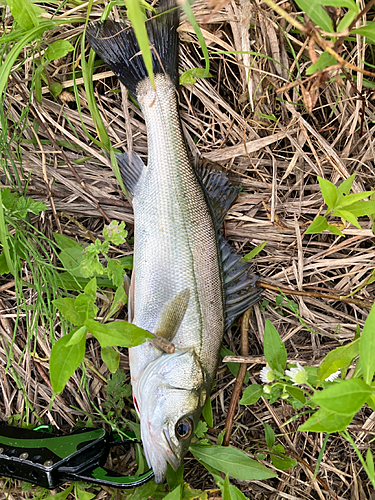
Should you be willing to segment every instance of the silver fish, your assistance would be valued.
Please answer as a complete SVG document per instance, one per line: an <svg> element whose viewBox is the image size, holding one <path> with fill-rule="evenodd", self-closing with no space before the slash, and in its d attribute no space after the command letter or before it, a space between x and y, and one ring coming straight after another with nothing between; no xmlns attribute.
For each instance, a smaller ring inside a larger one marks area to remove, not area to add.
<svg viewBox="0 0 375 500"><path fill-rule="evenodd" d="M168 463L176 470L188 449L194 429L210 391L215 376L222 339L225 330L238 315L259 299L259 291L255 285L257 277L248 274L248 264L243 263L220 235L220 229L224 215L236 198L238 191L221 172L204 167L198 171L193 168L188 156L179 118L177 96L178 12L174 10L146 22L153 51L155 87L151 86L133 31L121 24L108 21L102 24L89 25L87 35L89 43L126 86L140 106L147 126L148 142L148 162L147 167L135 152L120 154L118 159L125 185L131 194L134 208L134 264L129 296L129 321L146 330L173 340L176 348L174 354L167 354L148 342L131 349L129 354L134 403L140 418L142 440L147 461L154 471L156 482L161 483L165 478ZM171 9L174 5L168 0L163 2L162 11Z"/></svg>

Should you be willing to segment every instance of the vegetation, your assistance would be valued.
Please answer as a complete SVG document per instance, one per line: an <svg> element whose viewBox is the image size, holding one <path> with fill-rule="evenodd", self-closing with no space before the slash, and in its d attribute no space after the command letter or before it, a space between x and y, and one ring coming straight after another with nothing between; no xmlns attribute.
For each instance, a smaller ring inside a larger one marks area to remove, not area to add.
<svg viewBox="0 0 375 500"><path fill-rule="evenodd" d="M203 0L182 3L180 78L182 122L191 156L220 164L244 187L224 226L228 238L253 266L265 289L264 298L245 325L233 327L225 336L222 354L232 362L220 364L215 387L198 427L184 468L168 472L167 485L149 484L120 494L123 498L164 498L168 500L217 497L244 500L250 491L258 498L278 497L329 498L370 497L375 481L372 447L374 399L374 224L374 86L375 0L363 4L352 0L298 0L294 3L219 2L213 9ZM67 431L75 425L107 425L119 431L127 427L139 435L128 374L127 348L152 336L126 321L126 288L122 277L132 269L132 213L115 159L115 151L133 149L146 159L147 139L143 119L137 106L98 59L85 43L85 25L93 20L128 17L135 27L150 74L150 51L143 24L153 7L137 0L103 2L6 0L2 5L0 92L1 96L0 285L0 419L10 419L10 423L31 426L39 422L51 423ZM50 498L51 493L25 483L3 480L3 497L10 492L14 498ZM102 489L78 484L62 487L53 497L90 500ZM139 445L124 468L132 473L147 467ZM250 334L250 355L243 340ZM113 463L119 467L122 456L114 456ZM112 498L112 492L101 492L101 497Z"/></svg>

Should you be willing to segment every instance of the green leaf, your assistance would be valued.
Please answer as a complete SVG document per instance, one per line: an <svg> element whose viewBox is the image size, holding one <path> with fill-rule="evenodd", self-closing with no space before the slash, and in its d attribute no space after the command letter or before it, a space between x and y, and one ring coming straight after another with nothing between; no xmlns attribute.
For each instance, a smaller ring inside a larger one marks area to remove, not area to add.
<svg viewBox="0 0 375 500"><path fill-rule="evenodd" d="M124 269L132 270L133 268L133 256L131 255L127 256L125 256L118 259L119 263L120 262Z"/></svg>
<svg viewBox="0 0 375 500"><path fill-rule="evenodd" d="M352 29L351 32L352 33L358 34L370 39L371 41L375 43L375 23L367 22L366 26L363 26L357 29Z"/></svg>
<svg viewBox="0 0 375 500"><path fill-rule="evenodd" d="M359 339L358 339L346 345L336 348L328 353L321 363L318 370L318 379L316 385L318 386L322 384L330 375L336 372L340 369L344 368L350 365L353 360L359 353Z"/></svg>
<svg viewBox="0 0 375 500"><path fill-rule="evenodd" d="M195 435L198 439L200 439L204 438L207 432L208 428L207 423L200 420L197 424L194 431Z"/></svg>
<svg viewBox="0 0 375 500"><path fill-rule="evenodd" d="M73 484L69 486L64 490L57 493L54 493L43 498L43 500L66 500L68 496L69 496L73 489Z"/></svg>
<svg viewBox="0 0 375 500"><path fill-rule="evenodd" d="M174 490L167 494L164 498L164 500L180 500L181 498L182 489L182 485L178 485Z"/></svg>
<svg viewBox="0 0 375 500"><path fill-rule="evenodd" d="M50 61L59 59L64 57L70 52L74 50L70 42L66 40L60 40L53 42L47 49L45 54L47 59Z"/></svg>
<svg viewBox="0 0 375 500"><path fill-rule="evenodd" d="M116 373L117 369L118 370L120 358L120 354L117 352L111 347L102 347L101 350L101 355L102 361L106 364L108 368L111 373Z"/></svg>
<svg viewBox="0 0 375 500"><path fill-rule="evenodd" d="M374 375L375 371L375 305L373 305L371 310L366 320L360 340L359 351L359 362L362 369L364 381L368 384L370 384Z"/></svg>
<svg viewBox="0 0 375 500"><path fill-rule="evenodd" d="M93 336L97 339L102 347L110 347L114 346L123 347L133 347L142 343L147 339L152 338L152 334L140 328L133 324L122 321L117 321L103 325L96 321L91 319L85 320L85 325Z"/></svg>
<svg viewBox="0 0 375 500"><path fill-rule="evenodd" d="M357 16L357 12L351 10L347 12L344 16L339 22L337 26L337 32L339 32L347 29Z"/></svg>
<svg viewBox="0 0 375 500"><path fill-rule="evenodd" d="M338 229L338 227L332 224L328 224L327 229L332 233L336 235L343 236L345 235Z"/></svg>
<svg viewBox="0 0 375 500"><path fill-rule="evenodd" d="M352 10L357 13L359 12L359 9L357 5L354 1L355 0L318 0L321 5L329 6L333 6L341 8L347 8L350 10Z"/></svg>
<svg viewBox="0 0 375 500"><path fill-rule="evenodd" d="M56 242L61 250L65 250L73 248L80 249L82 253L83 252L85 248L82 244L70 238L58 233L53 233L54 238Z"/></svg>
<svg viewBox="0 0 375 500"><path fill-rule="evenodd" d="M329 433L338 432L346 429L346 428L350 423L354 415L342 415L335 412L331 412L323 408L321 408L313 415L303 424L298 428L298 431L303 432L325 432Z"/></svg>
<svg viewBox="0 0 375 500"><path fill-rule="evenodd" d="M224 481L225 482L221 484L220 487L222 494L222 499L225 500L231 500L230 488L229 477L227 474Z"/></svg>
<svg viewBox="0 0 375 500"><path fill-rule="evenodd" d="M83 322L88 319L93 319L97 316L98 308L94 303L94 302L88 294L84 293L77 296L75 300L75 304L74 304L76 312L83 318Z"/></svg>
<svg viewBox="0 0 375 500"><path fill-rule="evenodd" d="M327 12L322 8L320 0L296 0L298 7L305 12L312 22L323 30L330 33L334 33L332 22Z"/></svg>
<svg viewBox="0 0 375 500"><path fill-rule="evenodd" d="M338 198L338 203L334 206L335 210L347 207L352 204L356 202L372 195L374 191L369 191L365 192L355 193L349 195L343 196L340 198Z"/></svg>
<svg viewBox="0 0 375 500"><path fill-rule="evenodd" d="M373 201L358 201L346 207L347 210L351 212L354 216L359 217L366 215L370 215L375 214L375 202Z"/></svg>
<svg viewBox="0 0 375 500"><path fill-rule="evenodd" d="M212 446L204 446L196 444L190 444L190 450L196 459L202 463L214 468L237 479L248 480L261 480L277 476L271 471L261 464L254 460L249 458L245 453L235 448L230 447Z"/></svg>
<svg viewBox="0 0 375 500"><path fill-rule="evenodd" d="M119 222L113 219L110 224L104 227L103 231L103 235L106 240L111 241L115 245L119 245L125 243L128 232L125 228L125 223L123 220L119 225Z"/></svg>
<svg viewBox="0 0 375 500"><path fill-rule="evenodd" d="M305 232L305 234L313 234L320 233L327 229L328 227L328 223L325 217L318 215L314 221L313 221Z"/></svg>
<svg viewBox="0 0 375 500"><path fill-rule="evenodd" d="M140 4L138 0L126 0L127 16L131 23L142 54L143 59L151 82L152 87L155 88L154 78L153 71L152 58L149 41L147 34L145 23L146 19L147 19L145 14L142 10Z"/></svg>
<svg viewBox="0 0 375 500"><path fill-rule="evenodd" d="M56 97L61 94L62 90L63 92L63 87L60 82L55 82L50 85L50 91L53 96Z"/></svg>
<svg viewBox="0 0 375 500"><path fill-rule="evenodd" d="M66 345L66 347L68 347L72 346L81 342L83 337L85 337L86 339L87 329L85 326L79 326L81 327L77 327L69 333L73 333L72 337Z"/></svg>
<svg viewBox="0 0 375 500"><path fill-rule="evenodd" d="M32 4L27 0L7 0L7 3L16 22L26 31L39 26L39 21L37 17L36 12Z"/></svg>
<svg viewBox="0 0 375 500"><path fill-rule="evenodd" d="M248 499L236 486L229 484L229 488L230 498L232 500L248 500Z"/></svg>
<svg viewBox="0 0 375 500"><path fill-rule="evenodd" d="M263 423L265 430L265 436L267 447L270 449L272 449L275 443L275 435L273 429L265 422L263 422Z"/></svg>
<svg viewBox="0 0 375 500"><path fill-rule="evenodd" d="M105 322L110 318L128 302L128 297L125 292L125 289L123 284L116 289L115 295L110 308L105 318Z"/></svg>
<svg viewBox="0 0 375 500"><path fill-rule="evenodd" d="M322 71L328 67L335 65L337 63L336 59L332 55L325 51L320 56L317 61L307 68L306 73L307 75L311 75L317 72Z"/></svg>
<svg viewBox="0 0 375 500"><path fill-rule="evenodd" d="M356 174L352 174L352 175L342 182L337 188L337 190L338 196L347 195L348 195L349 192L351 188Z"/></svg>
<svg viewBox="0 0 375 500"><path fill-rule="evenodd" d="M226 363L227 367L234 377L237 377L240 366L240 364L238 363ZM234 353L230 350L224 346L222 346L220 350L220 354L223 358L227 356L234 356ZM247 371L244 379L244 383L248 383L249 381L249 375Z"/></svg>
<svg viewBox="0 0 375 500"><path fill-rule="evenodd" d="M361 229L356 217L350 212L346 210L336 210L331 214L334 216L340 217L345 220L347 221L359 229Z"/></svg>
<svg viewBox="0 0 375 500"><path fill-rule="evenodd" d="M207 74L205 69L203 68L192 68L182 73L182 74L179 81L180 85L188 85L196 83L196 78L201 78L212 77L212 75L208 72Z"/></svg>
<svg viewBox="0 0 375 500"><path fill-rule="evenodd" d="M336 204L337 198L337 189L334 184L329 181L318 176L318 180L323 197L325 202L330 210L330 211L333 210Z"/></svg>
<svg viewBox="0 0 375 500"><path fill-rule="evenodd" d="M245 255L242 259L243 261L247 262L251 260L259 253L261 252L266 245L267 243L267 241L265 241L259 245L252 250L252 251Z"/></svg>
<svg viewBox="0 0 375 500"><path fill-rule="evenodd" d="M4 251L2 251L0 255L0 275L2 275L10 273L10 270L8 266L6 261L6 257Z"/></svg>
<svg viewBox="0 0 375 500"><path fill-rule="evenodd" d="M80 265L83 260L84 256L82 248L76 248L71 247L64 250L59 254L59 258L63 265L65 269L69 271L72 276L80 277L84 277L81 272Z"/></svg>
<svg viewBox="0 0 375 500"><path fill-rule="evenodd" d="M355 379L344 380L337 384L334 384L320 392L316 392L312 398L315 403L328 411L337 413L341 415L353 415L358 412L367 399L373 392L371 388L362 380L357 378Z"/></svg>
<svg viewBox="0 0 375 500"><path fill-rule="evenodd" d="M96 495L80 487L80 483L75 483L74 486L75 491L74 492L75 498L79 500L92 500Z"/></svg>
<svg viewBox="0 0 375 500"><path fill-rule="evenodd" d="M248 386L245 390L239 404L246 405L251 405L256 403L262 395L263 393L263 385L254 384L249 386Z"/></svg>
<svg viewBox="0 0 375 500"><path fill-rule="evenodd" d="M53 347L51 351L50 362L50 377L53 391L57 393L61 392L64 388L70 377L71 377L82 361L85 353L85 342L86 338L84 335L78 343L67 347L67 345L75 333L76 329L69 334L60 338Z"/></svg>
<svg viewBox="0 0 375 500"><path fill-rule="evenodd" d="M265 325L264 338L264 354L267 361L269 365L273 370L279 372L277 373L283 374L286 366L287 358L287 354L284 343L282 341L277 331L269 319L266 319Z"/></svg>
<svg viewBox="0 0 375 500"><path fill-rule="evenodd" d="M74 325L78 325L81 326L85 322L85 317L76 310L75 303L76 299L70 298L59 298L61 299L56 299L52 301L53 304L68 321Z"/></svg>
<svg viewBox="0 0 375 500"><path fill-rule="evenodd" d="M371 479L372 483L374 483L374 478L375 474L374 467L374 461L372 453L370 448L368 448L366 452L366 458L367 472L370 479Z"/></svg>
<svg viewBox="0 0 375 500"><path fill-rule="evenodd" d="M297 461L295 459L284 456L270 455L271 460L273 464L277 469L282 470L287 470L296 466L297 465Z"/></svg>
<svg viewBox="0 0 375 500"><path fill-rule="evenodd" d="M124 282L124 269L119 260L112 259L108 259L107 268L108 277L112 280L114 285L118 287L122 285Z"/></svg>
<svg viewBox="0 0 375 500"><path fill-rule="evenodd" d="M302 390L299 388L295 386L287 385L285 388L289 395L291 396L298 401L303 404L305 404L306 400L306 398Z"/></svg>
<svg viewBox="0 0 375 500"><path fill-rule="evenodd" d="M202 415L204 419L207 423L210 428L213 428L213 416L211 400L209 396L208 396L206 400L205 404L202 411Z"/></svg>

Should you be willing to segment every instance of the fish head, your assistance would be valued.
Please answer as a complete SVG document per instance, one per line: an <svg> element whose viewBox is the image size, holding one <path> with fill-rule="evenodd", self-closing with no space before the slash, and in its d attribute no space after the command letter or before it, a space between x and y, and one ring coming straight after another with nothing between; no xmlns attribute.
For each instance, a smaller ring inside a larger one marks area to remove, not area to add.
<svg viewBox="0 0 375 500"><path fill-rule="evenodd" d="M199 361L198 357L193 349L179 350L172 354L164 354L149 364L144 371L137 385L134 396L136 400L141 422L141 437L146 458L149 466L154 470L156 483L161 483L165 480L168 462L175 471L181 463L187 451L208 392L204 372Z"/></svg>

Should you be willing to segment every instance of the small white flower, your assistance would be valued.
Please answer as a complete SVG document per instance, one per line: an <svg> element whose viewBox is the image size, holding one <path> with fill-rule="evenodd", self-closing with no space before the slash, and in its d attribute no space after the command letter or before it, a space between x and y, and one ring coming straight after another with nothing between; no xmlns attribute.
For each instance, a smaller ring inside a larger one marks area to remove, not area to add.
<svg viewBox="0 0 375 500"><path fill-rule="evenodd" d="M273 382L274 378L275 378L274 373L270 366L265 366L260 372L260 378L263 383L267 384L271 382Z"/></svg>
<svg viewBox="0 0 375 500"><path fill-rule="evenodd" d="M294 367L289 370L286 370L285 373L286 376L290 377L293 382L293 385L301 385L307 382L308 376L308 374L306 370L298 363L297 362L297 367Z"/></svg>
<svg viewBox="0 0 375 500"><path fill-rule="evenodd" d="M334 380L340 376L341 372L340 368L339 370L333 373L328 377L324 380L328 382L333 382Z"/></svg>

